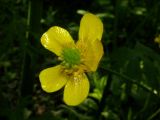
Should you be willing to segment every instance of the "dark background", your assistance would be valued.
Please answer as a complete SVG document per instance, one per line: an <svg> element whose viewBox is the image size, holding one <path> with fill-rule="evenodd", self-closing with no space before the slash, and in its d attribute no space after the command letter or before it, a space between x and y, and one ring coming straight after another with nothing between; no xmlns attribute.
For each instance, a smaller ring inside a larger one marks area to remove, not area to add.
<svg viewBox="0 0 160 120"><path fill-rule="evenodd" d="M160 44L154 42L154 40L160 33L160 0L0 0L0 120L85 120L102 119L113 120L160 120ZM51 27L56 25L63 27L69 31L76 41L78 38L79 23L82 16L86 11L93 13L100 17L104 25L104 31L102 41L104 48L104 55L98 68L97 72L87 74L91 84L90 93L87 99L81 104L75 107L66 106L62 101L63 89L57 92L49 94L44 92L41 88L38 76L40 71L46 68L58 64L57 58L54 54L43 48L40 42L40 38L43 33Z"/></svg>

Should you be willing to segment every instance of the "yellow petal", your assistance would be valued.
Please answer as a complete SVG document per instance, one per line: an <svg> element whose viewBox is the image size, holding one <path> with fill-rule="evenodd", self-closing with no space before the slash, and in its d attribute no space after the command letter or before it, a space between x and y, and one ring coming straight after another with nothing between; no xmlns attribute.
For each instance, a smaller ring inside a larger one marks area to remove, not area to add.
<svg viewBox="0 0 160 120"><path fill-rule="evenodd" d="M63 97L64 102L68 105L75 106L79 104L84 101L87 96L88 96L89 90L89 82L85 74L82 74L76 77L72 77L72 79L68 80L68 81L64 89L64 99Z"/></svg>
<svg viewBox="0 0 160 120"><path fill-rule="evenodd" d="M82 18L80 24L79 36L79 40L87 41L89 40L90 42L99 39L97 40L101 40L103 31L103 25L100 19L96 16L90 13L86 13Z"/></svg>
<svg viewBox="0 0 160 120"><path fill-rule="evenodd" d="M91 42L88 42L78 41L77 43L77 47L78 47L81 53L82 57L83 63L87 68L86 67L87 71L96 71L97 68L102 57L104 53L103 48L103 46L101 42L102 41L96 40L90 43Z"/></svg>
<svg viewBox="0 0 160 120"><path fill-rule="evenodd" d="M57 66L45 69L42 71L41 72L39 76L40 82L43 90L47 92L54 92L60 89L66 84L67 80L66 76L63 74L61 70L62 70L60 65L57 65Z"/></svg>
<svg viewBox="0 0 160 120"><path fill-rule="evenodd" d="M155 41L155 42L160 44L160 35L156 37L154 41Z"/></svg>
<svg viewBox="0 0 160 120"><path fill-rule="evenodd" d="M41 40L42 45L47 49L53 52L57 55L60 56L63 48L65 47L69 47L75 44L74 43L74 42L72 38L68 32L69 31L67 31L64 29L60 27L56 26L55 26L53 27L52 27L46 32L42 35Z"/></svg>

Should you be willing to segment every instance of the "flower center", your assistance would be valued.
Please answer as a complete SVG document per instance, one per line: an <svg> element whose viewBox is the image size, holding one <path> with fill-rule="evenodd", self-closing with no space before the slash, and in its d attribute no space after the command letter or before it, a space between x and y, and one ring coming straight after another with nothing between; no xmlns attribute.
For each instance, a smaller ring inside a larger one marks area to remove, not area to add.
<svg viewBox="0 0 160 120"><path fill-rule="evenodd" d="M63 62L65 66L69 67L69 68L74 66L75 65L76 65L80 64L81 61L80 52L78 49L74 48L64 48L62 52L62 57L64 61Z"/></svg>

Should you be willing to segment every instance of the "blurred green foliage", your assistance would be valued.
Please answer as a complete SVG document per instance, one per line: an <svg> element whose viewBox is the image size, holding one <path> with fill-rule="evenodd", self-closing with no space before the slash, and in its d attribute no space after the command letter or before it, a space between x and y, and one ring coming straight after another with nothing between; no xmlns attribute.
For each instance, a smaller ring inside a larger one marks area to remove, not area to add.
<svg viewBox="0 0 160 120"><path fill-rule="evenodd" d="M160 0L94 0L42 0L0 0L0 52L0 120L76 120L74 119L83 120L103 119L112 120L160 120L160 48L154 41L155 37L160 34ZM44 68L55 65L58 61L55 56L40 45L40 36L50 27L56 25L63 27L69 30L75 40L77 40L80 19L86 11L92 12L101 18L104 24L104 32L102 41L104 46L105 53L97 71L97 72L88 74L91 86L90 93L87 99L81 105L74 107L67 106L63 103L62 98L63 90L50 94L45 93L41 89L38 77L39 72Z"/></svg>

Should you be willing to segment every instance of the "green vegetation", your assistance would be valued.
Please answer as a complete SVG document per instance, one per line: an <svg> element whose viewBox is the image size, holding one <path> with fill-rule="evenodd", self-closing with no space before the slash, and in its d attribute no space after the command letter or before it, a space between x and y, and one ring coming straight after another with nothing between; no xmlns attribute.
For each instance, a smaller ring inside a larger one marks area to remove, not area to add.
<svg viewBox="0 0 160 120"><path fill-rule="evenodd" d="M0 68L0 120L95 120L160 120L160 47L154 40L160 33L160 0L73 0L0 0ZM64 104L62 100L63 89L55 93L45 93L41 88L38 76L40 71L46 68L54 66L59 62L55 56L41 45L40 38L43 33L52 26L59 26L67 28L76 41L79 27L79 22L82 16L87 11L93 13L100 17L104 25L104 31L102 39L104 50L104 55L96 72L87 74L90 82L90 93L87 99L81 104L75 107L71 107Z"/></svg>

